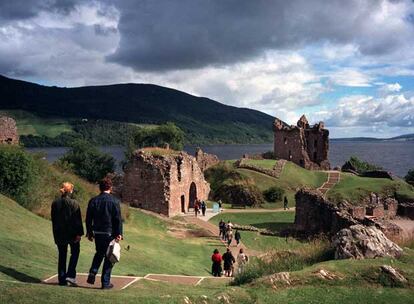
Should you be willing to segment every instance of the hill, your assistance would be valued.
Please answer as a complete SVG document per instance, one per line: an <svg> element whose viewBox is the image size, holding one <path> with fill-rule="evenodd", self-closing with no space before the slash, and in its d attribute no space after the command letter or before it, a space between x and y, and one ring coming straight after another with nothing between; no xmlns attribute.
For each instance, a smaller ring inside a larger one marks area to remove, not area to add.
<svg viewBox="0 0 414 304"><path fill-rule="evenodd" d="M0 76L0 110L24 110L44 118L57 119L98 119L123 122L145 124L160 124L169 121L175 122L185 132L187 143L199 144L218 143L263 143L272 141L272 132L271 127L274 117L255 110L228 106L207 98L194 96L177 90L150 84L120 84L100 86L92 86L72 88L50 87Z"/></svg>
<svg viewBox="0 0 414 304"><path fill-rule="evenodd" d="M361 137L341 138L334 138L330 140L334 141L365 141L363 142L372 141L414 141L414 134L404 134L406 135L402 135L389 138L383 138L365 137Z"/></svg>

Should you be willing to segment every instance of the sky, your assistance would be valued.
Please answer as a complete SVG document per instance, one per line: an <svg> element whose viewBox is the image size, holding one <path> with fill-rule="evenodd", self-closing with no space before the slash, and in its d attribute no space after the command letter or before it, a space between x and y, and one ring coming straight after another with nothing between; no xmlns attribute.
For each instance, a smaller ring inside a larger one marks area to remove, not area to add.
<svg viewBox="0 0 414 304"><path fill-rule="evenodd" d="M101 0L0 0L0 74L42 84L68 87L120 83L152 83L177 89L199 96L205 96L225 104L256 109L294 124L303 113L312 124L324 120L333 137L353 137L360 136L387 137L414 132L414 0L254 0Z"/></svg>

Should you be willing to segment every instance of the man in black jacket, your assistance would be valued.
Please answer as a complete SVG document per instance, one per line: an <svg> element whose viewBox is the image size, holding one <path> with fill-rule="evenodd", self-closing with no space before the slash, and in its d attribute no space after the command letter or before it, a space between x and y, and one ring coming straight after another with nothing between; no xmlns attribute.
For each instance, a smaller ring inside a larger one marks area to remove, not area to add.
<svg viewBox="0 0 414 304"><path fill-rule="evenodd" d="M84 233L82 222L80 207L76 200L75 200L70 197L73 192L73 184L66 182L62 184L61 193L61 197L53 202L51 208L51 215L53 230L54 240L58 248L59 255L58 258L58 275L59 285L68 285L66 284L76 285L76 268L80 251L80 243L81 237ZM71 251L71 255L67 271L66 270L67 250L69 244Z"/></svg>
<svg viewBox="0 0 414 304"><path fill-rule="evenodd" d="M118 241L122 240L122 221L119 201L111 195L112 187L112 182L108 177L99 182L101 194L91 199L88 205L86 219L87 236L90 241L96 240L95 241L96 252L92 262L87 281L90 285L95 283L95 277L102 262L104 260L101 279L102 289L111 289L113 286L110 282L111 273L113 265L106 256L106 252L110 242L114 239Z"/></svg>

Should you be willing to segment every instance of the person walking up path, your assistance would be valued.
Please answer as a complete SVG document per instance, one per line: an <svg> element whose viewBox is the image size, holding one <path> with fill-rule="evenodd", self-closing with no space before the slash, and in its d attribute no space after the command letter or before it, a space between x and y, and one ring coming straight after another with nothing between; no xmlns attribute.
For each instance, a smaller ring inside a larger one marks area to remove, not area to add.
<svg viewBox="0 0 414 304"><path fill-rule="evenodd" d="M53 202L51 208L51 215L54 240L59 252L58 259L58 279L59 285L64 286L69 284L76 287L76 268L80 252L80 244L81 238L84 234L80 207L77 201L71 198L74 188L74 184L65 181L60 189L61 197ZM70 246L71 254L67 270L66 268L67 254L68 244Z"/></svg>
<svg viewBox="0 0 414 304"><path fill-rule="evenodd" d="M219 249L215 249L211 258L212 262L212 275L215 277L221 277L222 273L222 265L221 267L222 261L222 257L218 250Z"/></svg>
<svg viewBox="0 0 414 304"><path fill-rule="evenodd" d="M234 257L230 249L231 248L227 248L226 253L224 253L222 257L224 264L224 272L225 276L229 277L233 276L233 268L234 270L233 264L236 262Z"/></svg>
<svg viewBox="0 0 414 304"><path fill-rule="evenodd" d="M236 242L236 246L238 247L240 243L241 237L241 235L239 231L237 230L236 229L235 236L234 235Z"/></svg>
<svg viewBox="0 0 414 304"><path fill-rule="evenodd" d="M101 279L102 289L111 289L113 286L110 281L111 278L112 264L107 257L106 254L110 242L114 239L118 242L123 239L122 235L123 231L120 207L119 201L111 195L112 187L112 182L108 177L99 182L101 194L91 199L88 205L86 217L87 236L90 241L95 240L96 253L95 253L89 273L87 281L90 284L94 284L96 275L103 260L102 276Z"/></svg>
<svg viewBox="0 0 414 304"><path fill-rule="evenodd" d="M241 248L237 257L238 274L243 272L244 268L248 261L248 257L244 252L243 248Z"/></svg>

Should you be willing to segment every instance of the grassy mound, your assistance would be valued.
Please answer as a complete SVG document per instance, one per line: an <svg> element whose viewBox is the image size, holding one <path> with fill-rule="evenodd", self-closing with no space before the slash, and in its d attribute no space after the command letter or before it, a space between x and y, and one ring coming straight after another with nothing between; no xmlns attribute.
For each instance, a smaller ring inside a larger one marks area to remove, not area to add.
<svg viewBox="0 0 414 304"><path fill-rule="evenodd" d="M239 183L241 179L247 180L252 184L256 186L263 192L275 186L284 189L289 202L289 206L294 206L294 196L297 190L302 187L310 187L315 189L321 186L327 179L327 173L319 171L310 171L300 167L293 163L287 162L281 174L280 178L275 178L268 175L247 169L240 168L236 168L233 161L226 161L215 166L209 169L206 174L206 178L210 183L213 191L217 189L222 183ZM254 165L268 169L273 167L276 162L275 160L248 160L248 162L254 162ZM282 201L275 203L268 202L261 206L263 207L268 208L278 208L282 207Z"/></svg>
<svg viewBox="0 0 414 304"><path fill-rule="evenodd" d="M402 196L410 198L414 198L414 187L410 185L401 179L389 180L391 179L361 177L348 173L341 173L340 182L327 192L328 199L335 201L340 201L344 199L351 201L357 201L366 196L370 193L373 192L380 194L395 195Z"/></svg>

